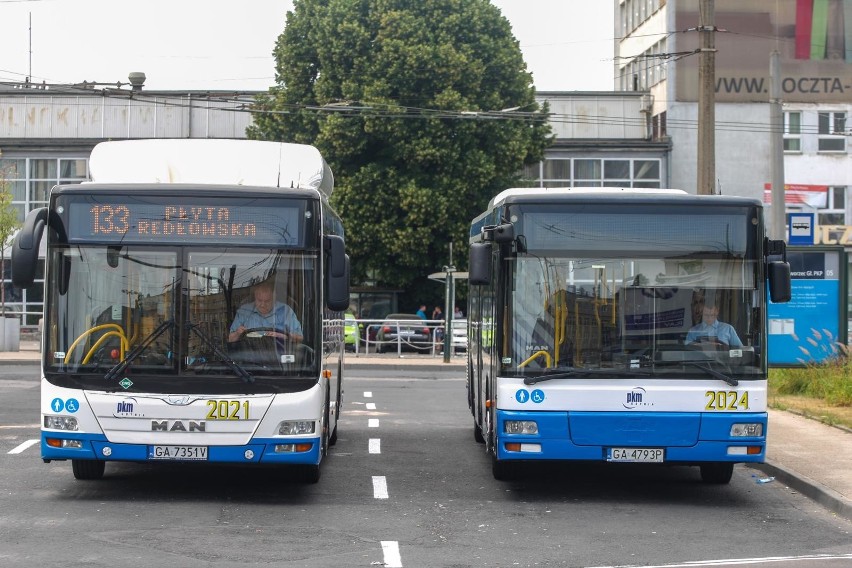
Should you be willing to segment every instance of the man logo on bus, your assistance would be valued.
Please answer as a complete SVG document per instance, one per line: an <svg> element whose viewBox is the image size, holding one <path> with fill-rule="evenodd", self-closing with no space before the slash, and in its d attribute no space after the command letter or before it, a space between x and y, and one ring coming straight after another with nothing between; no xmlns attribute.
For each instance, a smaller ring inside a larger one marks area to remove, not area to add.
<svg viewBox="0 0 852 568"><path fill-rule="evenodd" d="M645 400L647 393L645 389L641 387L634 387L631 391L627 392L625 400L622 404L625 409L634 409L640 407L653 406L653 403Z"/></svg>

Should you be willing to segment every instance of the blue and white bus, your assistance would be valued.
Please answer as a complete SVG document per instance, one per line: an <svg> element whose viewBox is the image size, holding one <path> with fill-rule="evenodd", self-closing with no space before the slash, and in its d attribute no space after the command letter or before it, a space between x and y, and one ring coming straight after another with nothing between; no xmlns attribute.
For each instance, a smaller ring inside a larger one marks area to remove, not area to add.
<svg viewBox="0 0 852 568"><path fill-rule="evenodd" d="M468 400L473 415L474 436L493 457L493 474L498 480L514 476L523 462L537 460L576 460L699 465L704 482L728 483L735 462L761 462L765 458L767 415L766 282L775 303L789 300L790 280L784 242L765 239L762 203L744 198L689 195L679 190L639 190L608 188L526 189L507 189L492 200L487 210L473 221L470 234Z"/></svg>
<svg viewBox="0 0 852 568"><path fill-rule="evenodd" d="M47 207L30 212L12 247L13 285L29 287L39 267L39 243L46 232L46 252L41 403L41 454L45 462L70 460L76 479L101 479L107 462L204 462L294 465L310 483L319 480L320 463L337 437L343 374L343 311L349 303L348 265L341 221L327 203L334 184L331 172L318 150L309 146L269 142L222 140L140 140L99 143L89 160L92 182L53 187ZM253 292L262 287L273 300L238 327L236 320L239 309L255 310Z"/></svg>

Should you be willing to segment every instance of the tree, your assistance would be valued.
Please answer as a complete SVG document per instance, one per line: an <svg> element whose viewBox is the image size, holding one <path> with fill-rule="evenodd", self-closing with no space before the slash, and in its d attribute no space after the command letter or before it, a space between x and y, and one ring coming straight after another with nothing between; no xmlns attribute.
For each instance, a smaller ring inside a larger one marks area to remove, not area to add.
<svg viewBox="0 0 852 568"><path fill-rule="evenodd" d="M20 225L18 218L18 212L12 204L13 196L10 186L1 170L0 173L0 314L5 313L6 284L4 280L5 276L5 249L12 236Z"/></svg>
<svg viewBox="0 0 852 568"><path fill-rule="evenodd" d="M257 98L249 138L307 143L317 146L332 166L337 184L331 201L343 218L354 281L370 279L380 285L407 289L407 304L440 299L444 291L425 277L448 264L448 243L454 243L456 266L464 269L470 222L496 193L515 184L524 165L539 160L550 142L547 112L535 103L533 84L508 21L486 0L296 0L274 49L277 86Z"/></svg>

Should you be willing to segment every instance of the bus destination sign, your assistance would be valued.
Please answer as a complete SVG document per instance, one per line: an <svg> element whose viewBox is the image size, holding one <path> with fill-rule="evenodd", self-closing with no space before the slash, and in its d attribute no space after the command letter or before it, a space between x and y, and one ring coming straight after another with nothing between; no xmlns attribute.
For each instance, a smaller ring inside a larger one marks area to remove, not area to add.
<svg viewBox="0 0 852 568"><path fill-rule="evenodd" d="M235 244L247 243L281 246L298 246L300 238L299 222L301 210L297 207L276 205L264 206L252 206L217 204L156 204L133 202L94 203L71 202L69 206L69 241L91 240L127 243L185 242L196 243Z"/></svg>

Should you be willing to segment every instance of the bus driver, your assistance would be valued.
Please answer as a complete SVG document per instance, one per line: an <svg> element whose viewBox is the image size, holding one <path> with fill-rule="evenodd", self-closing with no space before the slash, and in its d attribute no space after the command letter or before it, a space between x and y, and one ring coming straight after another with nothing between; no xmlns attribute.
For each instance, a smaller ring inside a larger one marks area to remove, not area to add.
<svg viewBox="0 0 852 568"><path fill-rule="evenodd" d="M685 343L688 344L698 342L710 342L721 343L734 348L739 348L743 346L742 342L733 326L718 320L719 308L713 304L709 303L704 306L702 314L702 322L692 327L686 337Z"/></svg>
<svg viewBox="0 0 852 568"><path fill-rule="evenodd" d="M265 336L281 339L288 339L297 343L303 339L301 325L291 307L281 302L275 301L273 284L268 281L263 281L252 287L254 301L243 305L238 309L234 320L230 327L228 338L229 343L239 341L247 330L258 328L265 329Z"/></svg>

